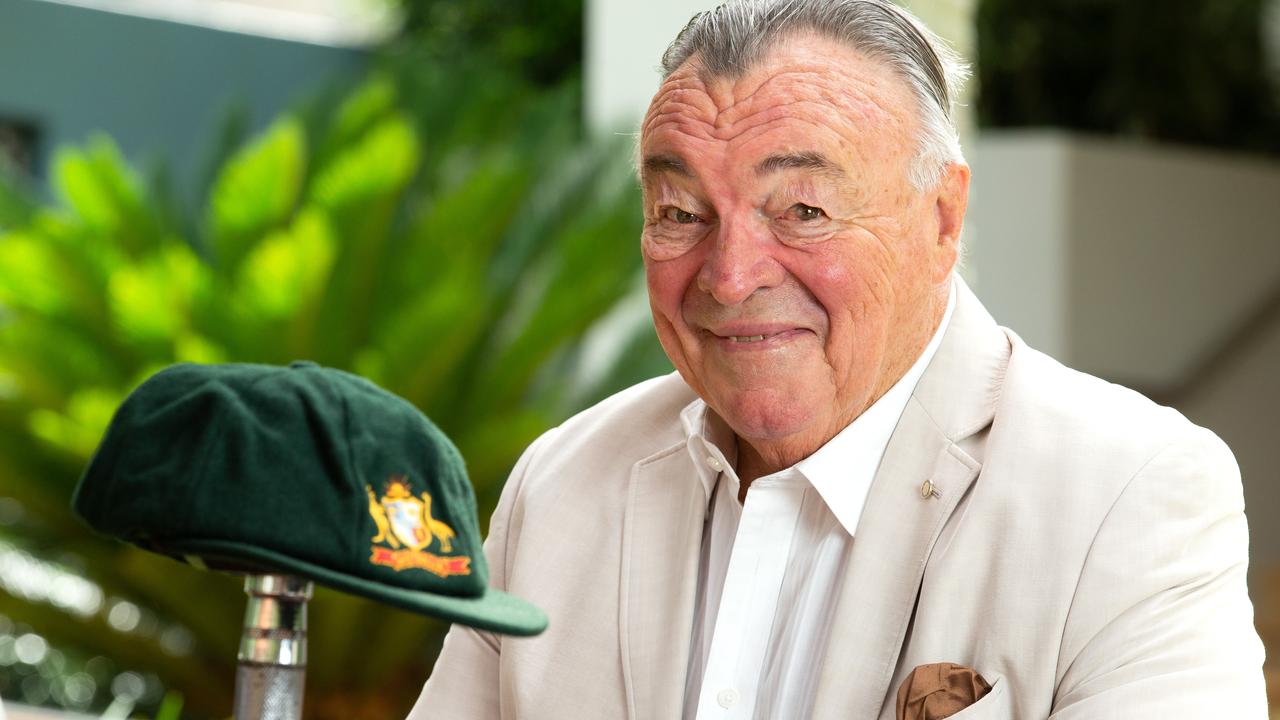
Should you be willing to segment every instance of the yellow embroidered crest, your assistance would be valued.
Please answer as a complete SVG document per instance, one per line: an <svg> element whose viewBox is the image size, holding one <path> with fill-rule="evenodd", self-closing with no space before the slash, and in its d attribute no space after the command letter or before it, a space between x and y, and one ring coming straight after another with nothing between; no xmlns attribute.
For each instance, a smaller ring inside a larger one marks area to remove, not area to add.
<svg viewBox="0 0 1280 720"><path fill-rule="evenodd" d="M378 531L372 539L370 562L400 571L413 568L427 571L442 577L470 574L470 557L436 555L425 550L438 540L440 553L452 553L452 539L457 535L450 526L431 516L432 497L425 491L415 498L404 475L392 475L381 498L377 497L372 487L366 485L369 501L369 510Z"/></svg>

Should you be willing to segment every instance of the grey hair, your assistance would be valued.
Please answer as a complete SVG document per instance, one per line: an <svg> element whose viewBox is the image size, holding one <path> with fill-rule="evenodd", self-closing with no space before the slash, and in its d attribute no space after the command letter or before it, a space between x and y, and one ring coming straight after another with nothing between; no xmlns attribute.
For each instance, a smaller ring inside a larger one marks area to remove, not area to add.
<svg viewBox="0 0 1280 720"><path fill-rule="evenodd" d="M969 74L968 67L947 44L910 13L886 0L729 0L715 9L696 14L663 53L661 68L664 81L694 55L705 78L737 78L752 68L781 38L808 31L843 44L868 57L884 63L906 81L919 105L921 128L917 151L907 175L916 189L930 189L939 182L948 163L964 161L953 116L955 100Z"/></svg>

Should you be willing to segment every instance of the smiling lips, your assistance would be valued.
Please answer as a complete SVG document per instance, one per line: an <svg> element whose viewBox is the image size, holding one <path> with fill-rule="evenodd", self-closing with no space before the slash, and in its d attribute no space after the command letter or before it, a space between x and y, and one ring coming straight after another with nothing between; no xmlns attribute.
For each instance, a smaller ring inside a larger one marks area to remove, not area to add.
<svg viewBox="0 0 1280 720"><path fill-rule="evenodd" d="M766 349L791 340L803 333L809 332L806 328L792 327L758 328L735 328L715 331L710 330L706 331L731 349Z"/></svg>

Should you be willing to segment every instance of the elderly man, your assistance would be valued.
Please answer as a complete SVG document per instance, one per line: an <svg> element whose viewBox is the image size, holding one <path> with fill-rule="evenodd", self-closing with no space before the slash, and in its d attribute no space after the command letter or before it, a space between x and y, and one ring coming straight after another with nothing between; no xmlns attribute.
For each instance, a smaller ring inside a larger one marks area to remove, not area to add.
<svg viewBox="0 0 1280 720"><path fill-rule="evenodd" d="M970 181L950 115L962 68L917 20L883 0L735 0L692 19L663 56L664 78L643 122L639 146L645 225L641 241L655 326L678 374L640 384L567 421L535 442L515 468L495 514L486 547L496 584L546 609L551 627L537 639L513 639L455 626L411 718L846 718L942 717L968 705L957 718L1266 717L1260 647L1246 590L1247 534L1238 472L1230 452L1213 434L1123 388L1066 369L998 326L954 273Z"/></svg>

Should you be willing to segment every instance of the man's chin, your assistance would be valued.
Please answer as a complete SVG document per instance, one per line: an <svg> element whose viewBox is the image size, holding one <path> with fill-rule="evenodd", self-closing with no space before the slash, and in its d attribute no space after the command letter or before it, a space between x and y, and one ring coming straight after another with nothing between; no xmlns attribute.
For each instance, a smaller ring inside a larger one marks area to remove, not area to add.
<svg viewBox="0 0 1280 720"><path fill-rule="evenodd" d="M734 432L741 438L754 445L784 443L798 439L814 426L815 416L820 406L804 402L801 397L782 392L778 396L770 398L758 397L736 397L726 398L726 402L719 404L717 411ZM717 407L717 403L712 403L712 407Z"/></svg>

